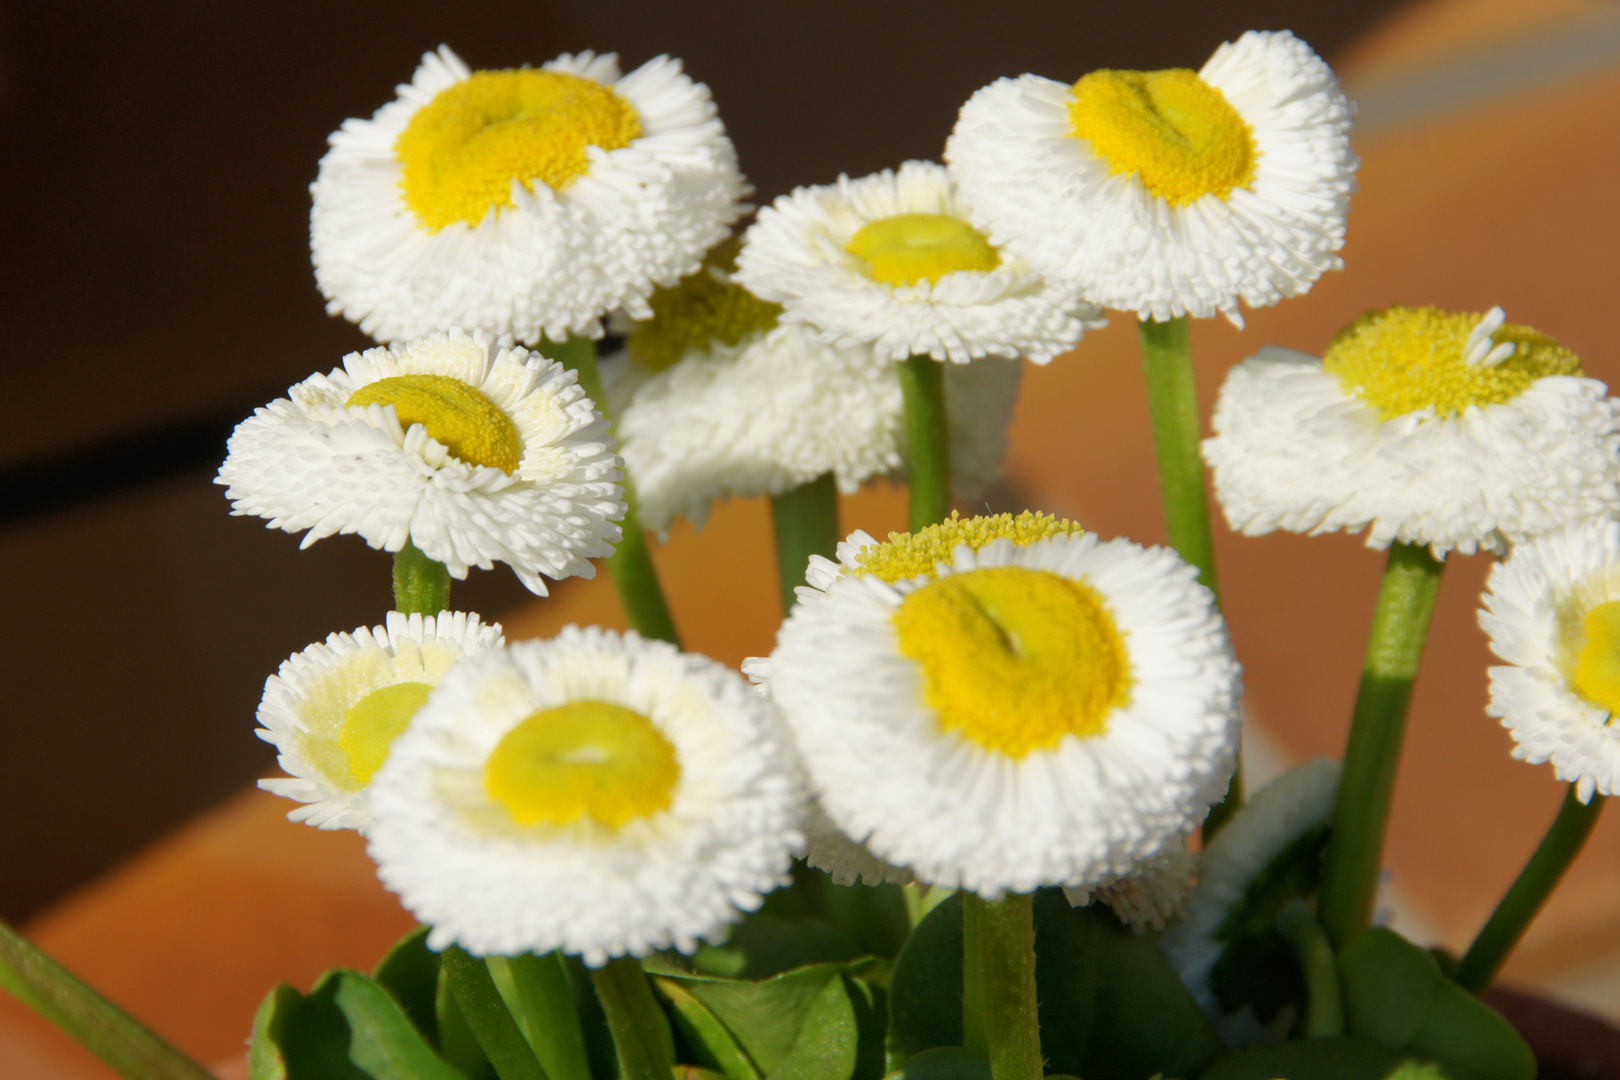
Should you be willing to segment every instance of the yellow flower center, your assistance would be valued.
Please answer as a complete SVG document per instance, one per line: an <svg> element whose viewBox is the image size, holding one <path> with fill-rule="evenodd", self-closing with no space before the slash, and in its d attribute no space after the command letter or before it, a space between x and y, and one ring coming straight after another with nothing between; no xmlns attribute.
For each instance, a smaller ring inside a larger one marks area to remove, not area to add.
<svg viewBox="0 0 1620 1080"><path fill-rule="evenodd" d="M863 272L873 280L890 285L909 285L925 280L932 283L949 274L961 271L990 272L1000 265L1000 256L985 236L961 219L945 214L908 213L874 220L861 227L846 245L846 251L863 261Z"/></svg>
<svg viewBox="0 0 1620 1080"><path fill-rule="evenodd" d="M497 467L510 474L517 470L522 454L522 444L512 419L482 392L459 379L434 374L411 374L384 378L360 387L346 400L346 406L393 405L402 428L421 423L429 436L447 447L453 456L471 464Z"/></svg>
<svg viewBox="0 0 1620 1080"><path fill-rule="evenodd" d="M1525 326L1498 324L1487 334L1478 332L1492 326L1479 314L1443 312L1434 308L1397 306L1365 314L1337 334L1323 357L1323 368L1339 377L1346 389L1378 408L1386 420L1432 406L1441 418L1470 407L1509 402L1543 376L1583 374L1579 358L1548 336Z"/></svg>
<svg viewBox="0 0 1620 1080"><path fill-rule="evenodd" d="M925 698L945 731L955 731L984 748L1015 758L1056 747L1065 736L1090 737L1104 732L1110 712L1129 701L1129 666L1123 638L1104 602L1091 587L1047 571L1018 567L979 569L938 579L908 595L894 615L900 651L923 669Z"/></svg>
<svg viewBox="0 0 1620 1080"><path fill-rule="evenodd" d="M366 786L388 757L393 740L406 729L410 720L426 701L432 689L431 685L415 682L403 682L381 688L367 695L345 712L337 741L346 758L348 767L359 787Z"/></svg>
<svg viewBox="0 0 1620 1080"><path fill-rule="evenodd" d="M1220 91L1188 68L1147 72L1102 69L1083 76L1073 87L1069 108L1071 135L1089 141L1095 154L1108 162L1112 173L1136 173L1148 190L1174 205L1184 205L1211 194L1225 200L1235 188L1247 188L1254 178L1258 156L1251 127Z"/></svg>
<svg viewBox="0 0 1620 1080"><path fill-rule="evenodd" d="M912 533L890 533L886 543L863 549L855 558L855 574L870 574L890 583L923 575L934 576L938 563L951 563L955 549L963 543L977 551L997 539L1005 538L1018 546L1026 546L1054 535L1078 535L1084 531L1077 523L1027 510L1015 517L1009 513L963 519L954 510L948 520Z"/></svg>
<svg viewBox="0 0 1620 1080"><path fill-rule="evenodd" d="M1592 608L1583 619L1584 643L1578 654L1573 680L1574 689L1585 700L1613 714L1620 714L1620 601L1610 601Z"/></svg>
<svg viewBox="0 0 1620 1080"><path fill-rule="evenodd" d="M578 701L537 712L506 733L490 756L484 770L485 792L521 826L570 824L586 817L615 831L629 822L669 808L680 773L673 746L647 717L618 705L597 701Z"/></svg>
<svg viewBox="0 0 1620 1080"><path fill-rule="evenodd" d="M751 334L774 329L783 308L777 304L763 301L732 280L741 239L733 238L711 250L699 270L671 287L655 289L649 301L654 317L636 324L626 339L626 347L636 363L655 374L678 362L688 351L717 344L736 345Z"/></svg>
<svg viewBox="0 0 1620 1080"><path fill-rule="evenodd" d="M510 207L513 180L530 190L536 180L560 191L588 170L587 146L620 149L641 135L641 124L634 107L609 88L587 78L560 72L524 69L478 72L439 93L416 111L393 145L394 155L402 166L401 187L406 204L425 227L434 232L458 220L476 226L491 208Z"/></svg>

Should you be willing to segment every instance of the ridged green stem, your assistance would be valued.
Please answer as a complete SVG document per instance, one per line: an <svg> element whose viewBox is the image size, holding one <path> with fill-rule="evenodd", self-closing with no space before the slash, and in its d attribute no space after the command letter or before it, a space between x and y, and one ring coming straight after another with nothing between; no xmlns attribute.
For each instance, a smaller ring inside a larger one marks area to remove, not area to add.
<svg viewBox="0 0 1620 1080"><path fill-rule="evenodd" d="M663 640L679 646L679 637L656 572L639 515L633 480L626 471L622 482L626 509L621 525L623 536L607 566L627 618L633 628L644 637ZM542 341L538 351L575 372L580 385L602 415L612 422L598 368L595 342L573 334L564 342Z"/></svg>
<svg viewBox="0 0 1620 1080"><path fill-rule="evenodd" d="M0 986L63 1031L127 1080L212 1080L212 1075L73 975L5 924L0 921Z"/></svg>
<svg viewBox="0 0 1620 1080"><path fill-rule="evenodd" d="M394 609L405 614L435 615L449 607L451 578L444 565L427 557L408 539L405 545L394 557L393 571Z"/></svg>
<svg viewBox="0 0 1620 1080"><path fill-rule="evenodd" d="M964 898L964 1049L989 1057L993 1080L1041 1080L1043 1063L1037 1009L1035 941L1032 895L1011 894L998 901L987 901L969 892Z"/></svg>
<svg viewBox="0 0 1620 1080"><path fill-rule="evenodd" d="M1336 959L1332 946L1317 920L1303 901L1296 897L1288 902L1278 914L1277 928L1289 942L1300 968L1307 991L1307 1002L1302 1034L1308 1038L1336 1038L1344 1036L1344 1014Z"/></svg>
<svg viewBox="0 0 1620 1080"><path fill-rule="evenodd" d="M548 1080L547 1075L501 995L484 961L467 953L458 946L452 946L443 953L442 961L450 989L463 1016L500 1080Z"/></svg>
<svg viewBox="0 0 1620 1080"><path fill-rule="evenodd" d="M1549 830L1458 965L1454 981L1476 995L1488 988L1595 827L1606 797L1594 794L1588 804L1581 803L1572 784Z"/></svg>
<svg viewBox="0 0 1620 1080"><path fill-rule="evenodd" d="M1440 585L1443 566L1422 547L1399 543L1392 546L1375 608L1338 791L1319 904L1320 921L1336 949L1341 949L1370 925L1382 863L1383 845L1401 751L1409 702Z"/></svg>
<svg viewBox="0 0 1620 1080"><path fill-rule="evenodd" d="M771 504L783 613L790 611L796 601L795 588L804 584L808 561L813 554L833 558L840 538L838 522L838 492L833 474L829 472L814 480L771 498Z"/></svg>
<svg viewBox="0 0 1620 1080"><path fill-rule="evenodd" d="M664 1039L667 1023L638 962L631 958L621 957L612 960L604 967L592 969L591 975L613 1038L620 1069L620 1080L672 1080L672 1063Z"/></svg>
<svg viewBox="0 0 1620 1080"><path fill-rule="evenodd" d="M909 473L910 497L909 530L913 532L944 520L950 512L950 476L949 428L944 392L943 364L926 355L915 355L898 364L903 394L905 429L910 450Z"/></svg>
<svg viewBox="0 0 1620 1080"><path fill-rule="evenodd" d="M1141 318L1137 325L1168 540L1184 560L1198 569L1200 582L1219 598L1201 447L1201 431L1188 321L1185 316L1164 322ZM1204 843L1208 843L1244 800L1241 762L1229 783L1227 796L1212 808L1204 825Z"/></svg>

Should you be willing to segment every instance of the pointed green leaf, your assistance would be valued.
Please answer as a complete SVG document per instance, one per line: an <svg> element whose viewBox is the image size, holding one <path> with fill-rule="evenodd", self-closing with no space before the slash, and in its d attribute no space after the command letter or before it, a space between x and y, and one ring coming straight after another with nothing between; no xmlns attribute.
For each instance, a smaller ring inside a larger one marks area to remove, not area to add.
<svg viewBox="0 0 1620 1080"><path fill-rule="evenodd" d="M856 1069L859 1038L854 1007L843 977L836 975L829 979L814 1000L797 1037L784 1061L770 1072L768 1080L851 1080Z"/></svg>
<svg viewBox="0 0 1620 1080"><path fill-rule="evenodd" d="M759 1080L759 1073L723 1023L685 987L673 979L656 975L651 981L659 997L671 1008L677 1028L701 1066L718 1071L732 1080Z"/></svg>
<svg viewBox="0 0 1620 1080"><path fill-rule="evenodd" d="M350 1030L349 1059L374 1080L467 1080L464 1076L435 1053L395 999L376 982L356 972L340 972L337 980L334 1001L347 1020Z"/></svg>
<svg viewBox="0 0 1620 1080"><path fill-rule="evenodd" d="M292 1015L283 1036L282 1045L288 1080L368 1080L367 1074L353 1062L350 1056L351 1030L349 1021L336 1000L345 971L331 970L321 976L301 1005Z"/></svg>
<svg viewBox="0 0 1620 1080"><path fill-rule="evenodd" d="M963 928L963 900L959 893L942 902L916 927L897 958L889 988L889 1047L893 1054L908 1059L933 1048L960 1046L962 1040Z"/></svg>
<svg viewBox="0 0 1620 1080"><path fill-rule="evenodd" d="M498 983L503 976L510 983L516 999L515 1014L529 1042L550 1080L592 1080L583 1036L566 967L559 953L541 955L527 954L509 958L489 957L487 963Z"/></svg>
<svg viewBox="0 0 1620 1080"><path fill-rule="evenodd" d="M1400 1066L1403 1056L1399 1051L1364 1040L1351 1038L1297 1040L1270 1046L1239 1051L1226 1057L1202 1074L1200 1080L1372 1080L1383 1080Z"/></svg>
<svg viewBox="0 0 1620 1080"><path fill-rule="evenodd" d="M275 987L265 998L256 1011L250 1035L248 1059L249 1080L287 1080L288 1073L282 1046L294 1015L303 1002L303 996L290 985L283 983Z"/></svg>
<svg viewBox="0 0 1620 1080"><path fill-rule="evenodd" d="M440 955L428 949L426 943L429 928L422 925L403 937L378 964L372 977L393 996L430 1044L438 1044L438 1027L435 1001L440 968Z"/></svg>
<svg viewBox="0 0 1620 1080"><path fill-rule="evenodd" d="M957 1047L938 1047L907 1058L900 1066L888 1075L888 1080L991 1080L991 1070L987 1059Z"/></svg>
<svg viewBox="0 0 1620 1080"><path fill-rule="evenodd" d="M756 913L750 915L733 929L722 947L704 946L691 960L698 971L708 974L756 980L763 979L812 963L847 962L863 954L857 945L831 924L817 919L790 920Z"/></svg>
<svg viewBox="0 0 1620 1080"><path fill-rule="evenodd" d="M501 1080L547 1080L544 1071L497 987L485 961L468 953L461 946L452 945L442 954L442 969L463 1017Z"/></svg>
<svg viewBox="0 0 1620 1080"><path fill-rule="evenodd" d="M885 988L863 978L854 978L847 975L843 977L854 1011L858 1035L857 1056L853 1080L880 1080L886 1069L887 993Z"/></svg>
<svg viewBox="0 0 1620 1080"><path fill-rule="evenodd" d="M439 1035L439 1050L444 1058L471 1080L497 1080L495 1071L463 1014L449 983L448 973L441 968L435 996L436 1018Z"/></svg>
<svg viewBox="0 0 1620 1080"><path fill-rule="evenodd" d="M617 1052L612 1040L605 1013L598 998L589 970L579 956L564 956L563 960L573 994L576 1013L579 1017L592 1076L597 1080L617 1080L618 1074Z"/></svg>

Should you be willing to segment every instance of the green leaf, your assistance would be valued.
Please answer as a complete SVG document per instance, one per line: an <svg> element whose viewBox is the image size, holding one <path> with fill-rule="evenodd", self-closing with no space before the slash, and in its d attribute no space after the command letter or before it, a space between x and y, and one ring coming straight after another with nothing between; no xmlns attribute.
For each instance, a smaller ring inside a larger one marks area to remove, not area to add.
<svg viewBox="0 0 1620 1080"><path fill-rule="evenodd" d="M248 1059L249 1080L287 1080L288 1074L282 1045L293 1017L303 1002L303 996L290 985L283 983L275 987L262 1001L255 1014L250 1035Z"/></svg>
<svg viewBox="0 0 1620 1080"><path fill-rule="evenodd" d="M1197 1075L1226 1049L1151 937L1132 933L1103 905L1073 909L1059 889L1042 889L1036 896L1034 905L1039 1003L1043 1053L1052 1072L1081 1076L1089 1080L1136 1080L1159 1073L1171 1076Z"/></svg>
<svg viewBox="0 0 1620 1080"><path fill-rule="evenodd" d="M907 1060L937 1047L959 1047L963 1039L962 1012L963 962L963 899L959 893L940 903L915 929L896 960L890 984L888 1040L891 1053Z"/></svg>
<svg viewBox="0 0 1620 1080"><path fill-rule="evenodd" d="M1382 1080L1401 1067L1403 1056L1399 1051L1364 1040L1351 1038L1299 1040L1239 1051L1224 1058L1201 1075L1200 1080Z"/></svg>
<svg viewBox="0 0 1620 1080"><path fill-rule="evenodd" d="M1385 928L1374 928L1357 937L1340 953L1339 964L1349 1034L1438 1063L1459 1080L1533 1080L1537 1072L1533 1054L1518 1033L1495 1011L1445 977L1433 955Z"/></svg>
<svg viewBox="0 0 1620 1080"><path fill-rule="evenodd" d="M349 1059L366 1074L376 1080L467 1080L464 1076L435 1053L395 999L379 984L359 973L341 971L336 980L335 1003L346 1019L350 1030Z"/></svg>
<svg viewBox="0 0 1620 1080"><path fill-rule="evenodd" d="M884 1073L886 1060L887 990L866 978L856 978L845 975L844 980L854 1010L858 1039L854 1080L880 1080Z"/></svg>
<svg viewBox="0 0 1620 1080"><path fill-rule="evenodd" d="M501 1080L547 1080L543 1069L501 994L485 961L468 953L459 945L451 945L442 955L442 971L465 1020Z"/></svg>
<svg viewBox="0 0 1620 1080"><path fill-rule="evenodd" d="M676 1027L701 1066L718 1071L732 1080L759 1080L759 1073L723 1023L685 987L675 980L664 976L654 976L651 980L655 990L672 1011Z"/></svg>
<svg viewBox="0 0 1620 1080"><path fill-rule="evenodd" d="M579 1017L591 1073L595 1080L618 1080L618 1059L606 1018L588 969L579 956L564 956L563 960L573 995L575 1010Z"/></svg>
<svg viewBox="0 0 1620 1080"><path fill-rule="evenodd" d="M900 885L888 884L874 886L859 884L844 886L833 883L829 876L824 898L828 920L855 944L859 952L893 959L908 940L911 927L904 890Z"/></svg>
<svg viewBox="0 0 1620 1080"><path fill-rule="evenodd" d="M1210 971L1210 985L1224 1012L1236 1013L1249 1004L1262 1024L1269 1024L1287 1003L1304 1008L1307 993L1292 948L1276 927L1279 913L1291 899L1308 897L1317 893L1330 827L1325 823L1305 832L1276 855L1249 884L1240 903L1233 908L1217 930L1216 937L1225 946Z"/></svg>
<svg viewBox="0 0 1620 1080"><path fill-rule="evenodd" d="M421 926L409 933L393 946L376 967L372 977L394 996L409 1017L430 1043L436 1044L438 1040L438 1023L435 1003L440 967L440 955L427 948L426 939L430 928Z"/></svg>
<svg viewBox="0 0 1620 1080"><path fill-rule="evenodd" d="M829 923L815 919L791 920L756 913L750 915L734 928L723 946L703 946L692 959L693 966L705 974L760 980L809 964L850 961L863 954L856 944Z"/></svg>
<svg viewBox="0 0 1620 1080"><path fill-rule="evenodd" d="M770 1071L770 1080L851 1080L856 1070L859 1037L854 1006L844 978L836 976L828 980L813 1002L796 1039L784 1061Z"/></svg>
<svg viewBox="0 0 1620 1080"><path fill-rule="evenodd" d="M550 953L543 955L526 954L509 958L489 957L487 963L498 984L505 977L513 989L517 1003L514 1011L526 1037L550 1080L592 1080L589 1061L567 969L560 954Z"/></svg>
<svg viewBox="0 0 1620 1080"><path fill-rule="evenodd" d="M435 996L436 1017L439 1036L439 1049L444 1058L471 1080L496 1080L496 1073L462 1012L449 983L448 974L441 968Z"/></svg>
<svg viewBox="0 0 1620 1080"><path fill-rule="evenodd" d="M367 1075L350 1058L351 1031L349 1022L337 1000L344 971L332 970L323 974L297 1010L290 1015L281 1043L289 1080L367 1080Z"/></svg>
<svg viewBox="0 0 1620 1080"><path fill-rule="evenodd" d="M986 1059L958 1047L937 1047L905 1059L897 1068L888 1074L887 1080L991 1080L991 1067Z"/></svg>

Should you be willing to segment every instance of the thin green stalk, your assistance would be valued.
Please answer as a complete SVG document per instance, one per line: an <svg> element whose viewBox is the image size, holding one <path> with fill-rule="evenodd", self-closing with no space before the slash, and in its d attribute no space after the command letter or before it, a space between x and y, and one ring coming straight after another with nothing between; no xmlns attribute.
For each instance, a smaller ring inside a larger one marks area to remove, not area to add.
<svg viewBox="0 0 1620 1080"><path fill-rule="evenodd" d="M630 625L644 637L663 640L679 646L679 637L662 590L639 517L638 503L632 480L626 471L622 482L626 509L621 525L623 536L607 565ZM598 368L595 342L572 334L564 343L542 340L538 351L575 372L580 385L602 415L612 422Z"/></svg>
<svg viewBox="0 0 1620 1080"><path fill-rule="evenodd" d="M1587 805L1577 799L1575 784L1570 786L1562 805L1549 830L1515 882L1511 886L1458 965L1454 981L1474 994L1481 993L1491 984L1529 926L1580 850L1597 822L1606 797L1594 794Z"/></svg>
<svg viewBox="0 0 1620 1080"><path fill-rule="evenodd" d="M829 473L772 498L771 503L783 612L790 611L796 600L795 589L804 584L808 560L813 554L833 558L840 538L838 522L838 494L834 475Z"/></svg>
<svg viewBox="0 0 1620 1080"><path fill-rule="evenodd" d="M458 946L452 946L441 955L450 989L463 1016L500 1080L549 1080L501 995L484 961L469 954Z"/></svg>
<svg viewBox="0 0 1620 1080"><path fill-rule="evenodd" d="M998 901L986 901L971 893L965 895L964 918L964 1049L988 1055L993 1080L1041 1080L1043 1064L1038 1024L1033 896L1013 894ZM977 1016L969 1026L970 1001Z"/></svg>
<svg viewBox="0 0 1620 1080"><path fill-rule="evenodd" d="M1382 860L1382 851L1410 698L1438 593L1443 566L1422 547L1399 543L1392 546L1375 609L1338 792L1319 903L1320 922L1337 950L1341 949L1370 925Z"/></svg>
<svg viewBox="0 0 1620 1080"><path fill-rule="evenodd" d="M427 557L408 539L405 545L394 557L393 572L394 604L395 610L407 614L435 615L449 607L451 580L448 571L444 565Z"/></svg>
<svg viewBox="0 0 1620 1080"><path fill-rule="evenodd" d="M1168 540L1184 560L1198 569L1200 582L1219 598L1201 447L1201 430L1188 322L1185 316L1165 322L1142 318L1137 325ZM1243 782L1240 763L1223 800L1212 808L1203 828L1206 845L1243 802Z"/></svg>
<svg viewBox="0 0 1620 1080"><path fill-rule="evenodd" d="M1304 902L1296 897L1288 902L1278 914L1277 927L1291 945L1306 986L1307 1002L1302 1033L1307 1038L1336 1038L1344 1036L1344 1014L1335 955L1331 944L1321 926Z"/></svg>
<svg viewBox="0 0 1620 1080"><path fill-rule="evenodd" d="M645 975L637 961L626 956L611 960L605 967L592 969L591 975L612 1034L619 1063L621 1080L672 1080L672 1061L669 1051L667 1022L653 995Z"/></svg>
<svg viewBox="0 0 1620 1080"><path fill-rule="evenodd" d="M0 986L81 1044L127 1080L212 1080L211 1074L74 976L8 926L0 921Z"/></svg>
<svg viewBox="0 0 1620 1080"><path fill-rule="evenodd" d="M903 395L905 429L910 450L909 477L910 492L909 529L913 532L944 520L949 514L951 473L948 420L944 392L943 364L926 355L913 355L898 365Z"/></svg>
<svg viewBox="0 0 1620 1080"><path fill-rule="evenodd" d="M553 952L542 955L527 954L503 959L518 997L521 1026L550 1080L592 1080L585 1042L565 964L561 954ZM491 956L487 962L493 967L499 960Z"/></svg>

